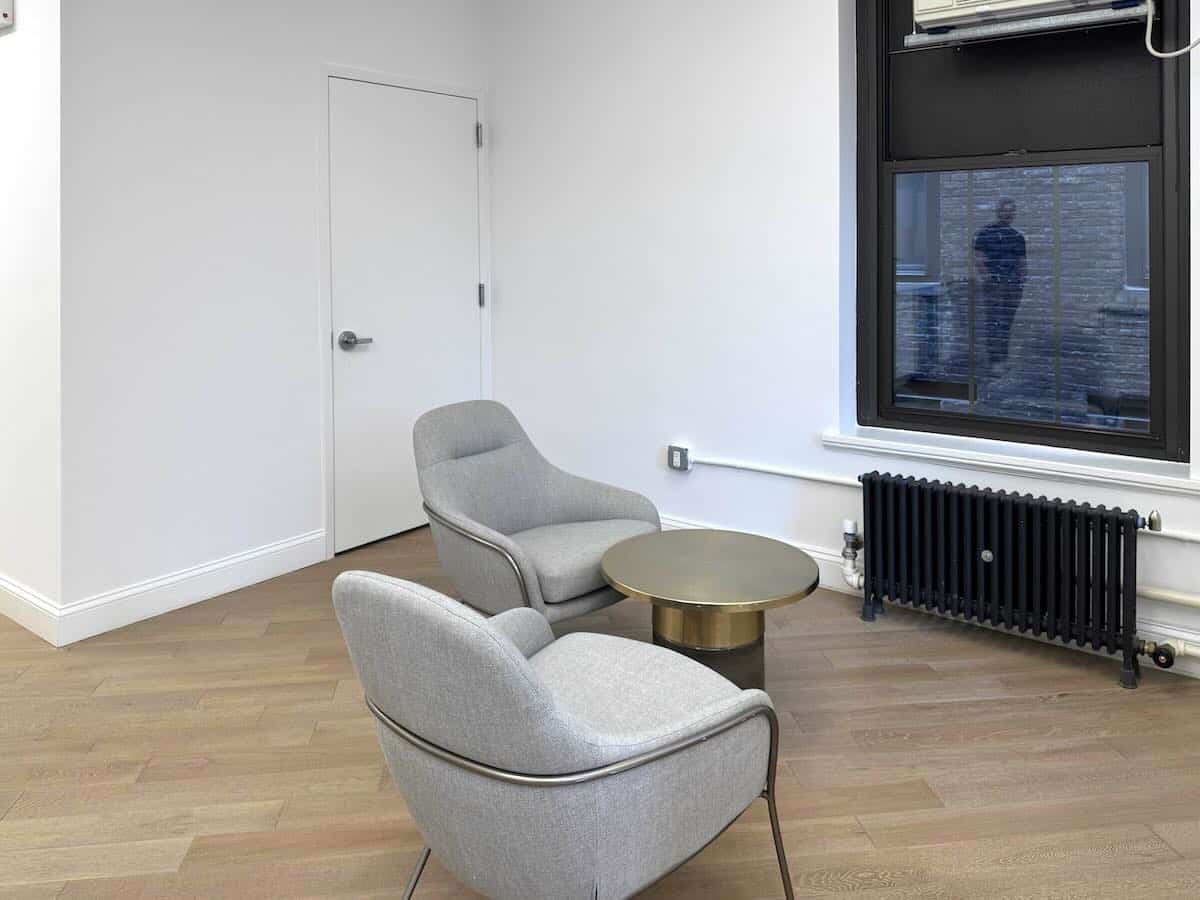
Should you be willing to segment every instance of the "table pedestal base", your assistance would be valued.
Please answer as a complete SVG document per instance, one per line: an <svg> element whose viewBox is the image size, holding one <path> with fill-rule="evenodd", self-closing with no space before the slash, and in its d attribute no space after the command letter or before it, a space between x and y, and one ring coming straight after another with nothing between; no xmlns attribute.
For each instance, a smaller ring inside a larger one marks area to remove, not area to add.
<svg viewBox="0 0 1200 900"><path fill-rule="evenodd" d="M683 610L655 605L653 609L653 633L654 643L677 651L720 673L741 688L765 688L763 640L765 629L765 612L731 613Z"/></svg>
<svg viewBox="0 0 1200 900"><path fill-rule="evenodd" d="M655 605L653 609L653 632L656 637L661 637L672 644L696 650L727 651L751 645L761 641L765 632L765 613L761 611L740 613L728 613L704 610L686 610Z"/></svg>

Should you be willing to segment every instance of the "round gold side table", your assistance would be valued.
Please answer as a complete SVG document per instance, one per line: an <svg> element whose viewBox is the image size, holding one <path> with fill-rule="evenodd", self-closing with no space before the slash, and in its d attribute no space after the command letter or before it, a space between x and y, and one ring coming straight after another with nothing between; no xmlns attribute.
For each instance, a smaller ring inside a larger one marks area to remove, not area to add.
<svg viewBox="0 0 1200 900"><path fill-rule="evenodd" d="M762 654L766 610L798 601L812 593L819 584L819 568L807 554L788 544L755 535L717 530L675 530L634 537L614 546L603 557L600 568L607 583L622 594L653 603L652 622L655 643L675 648L719 671L743 687L763 687L764 676Z"/></svg>

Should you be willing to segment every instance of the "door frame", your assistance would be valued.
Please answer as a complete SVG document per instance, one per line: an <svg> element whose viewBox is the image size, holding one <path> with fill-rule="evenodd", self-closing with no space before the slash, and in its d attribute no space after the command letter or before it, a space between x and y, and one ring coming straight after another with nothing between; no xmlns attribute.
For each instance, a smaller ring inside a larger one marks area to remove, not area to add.
<svg viewBox="0 0 1200 900"><path fill-rule="evenodd" d="M480 282L485 285L486 300L480 316L480 398L492 398L493 316L489 166L489 125L486 90L480 88L440 83L372 70L325 63L320 66L316 95L318 127L318 170L317 181L320 269L319 273L318 342L321 380L322 458L322 517L325 533L325 558L334 558L336 545L334 442L335 432L333 387L334 335L332 284L330 117L330 79L342 79L473 100L477 105L478 121L484 125L484 142L478 154L477 189L479 212L479 250Z"/></svg>

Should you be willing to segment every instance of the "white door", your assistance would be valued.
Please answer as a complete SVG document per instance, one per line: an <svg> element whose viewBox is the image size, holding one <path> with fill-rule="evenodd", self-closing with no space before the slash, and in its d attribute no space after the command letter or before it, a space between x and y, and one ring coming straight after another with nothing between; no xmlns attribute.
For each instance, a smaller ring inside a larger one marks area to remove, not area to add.
<svg viewBox="0 0 1200 900"><path fill-rule="evenodd" d="M478 150L476 144L477 102L472 99L331 77L329 134L331 291L333 326L334 512L335 544L339 552L425 524L412 450L412 425L420 413L437 406L481 396L481 341ZM344 339L348 331L358 338L356 346Z"/></svg>

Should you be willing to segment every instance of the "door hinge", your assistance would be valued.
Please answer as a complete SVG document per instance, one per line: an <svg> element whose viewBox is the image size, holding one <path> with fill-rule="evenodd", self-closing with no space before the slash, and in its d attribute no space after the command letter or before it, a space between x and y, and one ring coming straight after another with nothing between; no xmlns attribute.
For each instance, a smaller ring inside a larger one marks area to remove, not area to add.
<svg viewBox="0 0 1200 900"><path fill-rule="evenodd" d="M477 148L482 148L484 145L484 128L482 123L476 123L475 136Z"/></svg>
<svg viewBox="0 0 1200 900"><path fill-rule="evenodd" d="M485 284L481 283L478 286L478 304L481 309L486 306L486 288Z"/></svg>

